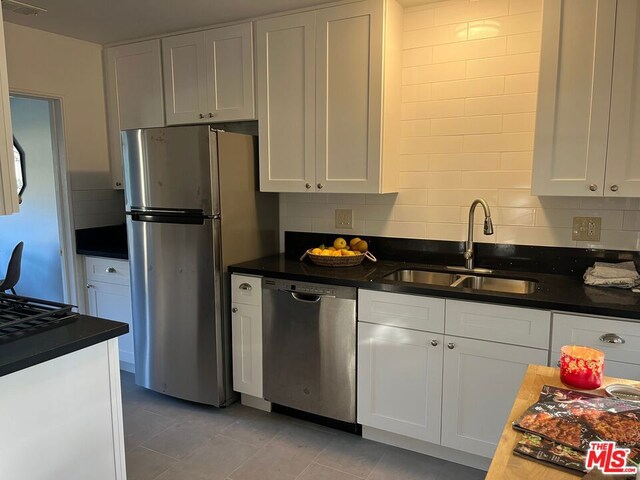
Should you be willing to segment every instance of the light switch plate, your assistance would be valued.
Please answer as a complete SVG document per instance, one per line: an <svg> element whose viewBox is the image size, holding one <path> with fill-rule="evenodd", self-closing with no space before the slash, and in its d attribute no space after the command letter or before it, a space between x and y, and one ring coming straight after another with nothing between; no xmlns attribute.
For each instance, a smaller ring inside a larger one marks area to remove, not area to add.
<svg viewBox="0 0 640 480"><path fill-rule="evenodd" d="M353 213L352 209L335 209L335 228L340 229L353 229Z"/></svg>
<svg viewBox="0 0 640 480"><path fill-rule="evenodd" d="M573 217L572 240L577 241L584 241L599 242L601 237L601 217Z"/></svg>

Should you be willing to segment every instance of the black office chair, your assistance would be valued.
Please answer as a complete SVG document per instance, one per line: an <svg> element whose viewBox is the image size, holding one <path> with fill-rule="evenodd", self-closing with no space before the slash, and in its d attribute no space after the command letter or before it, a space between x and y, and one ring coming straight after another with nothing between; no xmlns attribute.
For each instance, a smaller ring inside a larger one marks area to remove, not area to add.
<svg viewBox="0 0 640 480"><path fill-rule="evenodd" d="M0 292L5 292L9 290L15 295L16 293L14 288L20 279L21 267L21 261L24 243L21 241L15 246L8 264L7 271L4 279L0 280Z"/></svg>

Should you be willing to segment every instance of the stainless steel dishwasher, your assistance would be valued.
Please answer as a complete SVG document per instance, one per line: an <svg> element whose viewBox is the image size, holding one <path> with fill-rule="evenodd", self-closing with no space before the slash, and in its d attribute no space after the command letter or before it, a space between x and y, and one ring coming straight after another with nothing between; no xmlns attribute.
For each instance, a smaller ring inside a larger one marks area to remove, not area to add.
<svg viewBox="0 0 640 480"><path fill-rule="evenodd" d="M263 282L263 361L264 365L263 382L265 399L280 405L345 422L356 423L356 289L352 288L265 278Z"/></svg>

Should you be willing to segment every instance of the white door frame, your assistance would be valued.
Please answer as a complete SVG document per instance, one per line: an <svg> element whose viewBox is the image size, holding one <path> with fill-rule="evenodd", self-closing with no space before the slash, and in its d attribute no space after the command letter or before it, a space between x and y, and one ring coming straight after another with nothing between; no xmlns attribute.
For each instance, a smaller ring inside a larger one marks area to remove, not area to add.
<svg viewBox="0 0 640 480"><path fill-rule="evenodd" d="M54 176L59 234L64 302L78 306L81 312L85 311L85 304L84 291L78 281L83 278L80 262L77 261L72 197L70 177L67 161L64 113L64 98L58 95L24 90L10 89L10 96L46 100L49 104L50 118L54 167Z"/></svg>

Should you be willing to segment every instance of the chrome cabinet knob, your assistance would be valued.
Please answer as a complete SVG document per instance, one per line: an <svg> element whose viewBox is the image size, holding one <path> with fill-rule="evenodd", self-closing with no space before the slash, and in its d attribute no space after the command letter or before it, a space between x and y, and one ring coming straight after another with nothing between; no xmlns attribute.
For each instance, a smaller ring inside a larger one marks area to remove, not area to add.
<svg viewBox="0 0 640 480"><path fill-rule="evenodd" d="M122 183L120 182L115 182L115 186L118 187L122 186Z"/></svg>
<svg viewBox="0 0 640 480"><path fill-rule="evenodd" d="M305 189L311 189L312 187L313 186L309 183L306 183L305 187L307 188Z"/></svg>
<svg viewBox="0 0 640 480"><path fill-rule="evenodd" d="M559 359L556 364L558 368L559 367L561 366L561 362Z"/></svg>
<svg viewBox="0 0 640 480"><path fill-rule="evenodd" d="M615 184L610 186L610 190L613 192L617 192L619 190L619 186Z"/></svg>
<svg viewBox="0 0 640 480"><path fill-rule="evenodd" d="M209 113L208 116L209 118L213 118L216 117L216 114L212 113Z"/></svg>
<svg viewBox="0 0 640 480"><path fill-rule="evenodd" d="M430 340L432 341L430 342L433 347L434 345L434 347L438 345L440 343L437 340L433 339L434 340Z"/></svg>
<svg viewBox="0 0 640 480"><path fill-rule="evenodd" d="M589 185L589 186L590 191L594 191L593 192L597 191L598 187L597 185L592 183L592 184Z"/></svg>
<svg viewBox="0 0 640 480"><path fill-rule="evenodd" d="M87 289L94 288L95 288L94 285L87 283L86 286Z"/></svg>
<svg viewBox="0 0 640 480"><path fill-rule="evenodd" d="M232 309L232 313L236 313L238 312L238 308L237 307L233 307Z"/></svg>
<svg viewBox="0 0 640 480"><path fill-rule="evenodd" d="M205 115L201 113L200 112L199 117L200 119L204 119L205 117Z"/></svg>
<svg viewBox="0 0 640 480"><path fill-rule="evenodd" d="M117 270L113 267L107 267L106 269L106 273L115 273L116 271Z"/></svg>
<svg viewBox="0 0 640 480"><path fill-rule="evenodd" d="M324 185L322 183L318 183L317 186L318 189L322 189Z"/></svg>
<svg viewBox="0 0 640 480"><path fill-rule="evenodd" d="M620 345L625 343L624 339L618 335L614 333L606 333L599 337L599 340L604 343L611 344L615 344Z"/></svg>
<svg viewBox="0 0 640 480"><path fill-rule="evenodd" d="M447 344L447 348L451 350L453 350L455 348L455 344L452 342L451 342Z"/></svg>

